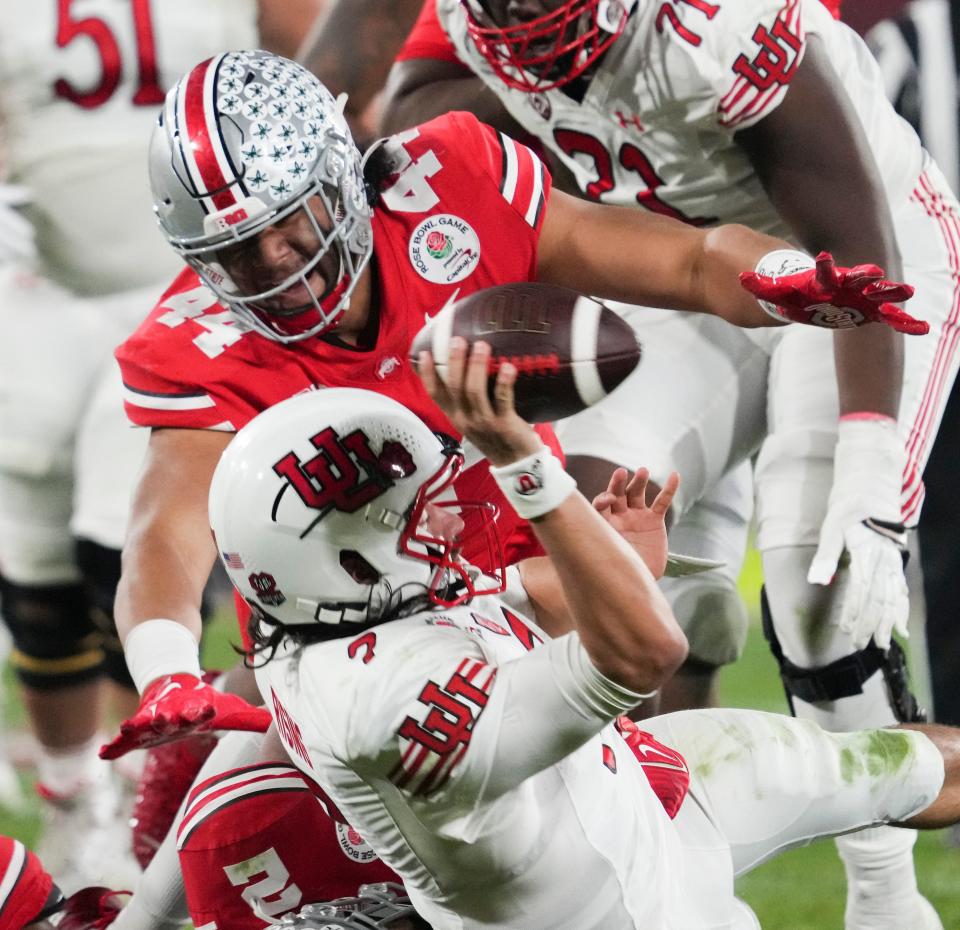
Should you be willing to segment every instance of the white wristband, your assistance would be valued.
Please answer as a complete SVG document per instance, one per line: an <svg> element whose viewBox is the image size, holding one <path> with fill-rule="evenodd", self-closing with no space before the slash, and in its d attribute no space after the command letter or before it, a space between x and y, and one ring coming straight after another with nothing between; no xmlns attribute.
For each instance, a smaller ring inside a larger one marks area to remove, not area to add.
<svg viewBox="0 0 960 930"><path fill-rule="evenodd" d="M576 489L576 482L564 469L561 463L545 445L538 450L517 461L501 467L490 466L490 472L507 499L520 517L530 520L540 517L556 508Z"/></svg>
<svg viewBox="0 0 960 930"><path fill-rule="evenodd" d="M814 268L816 264L813 258L801 251L790 249L782 249L769 252L762 256L755 267L755 273L776 279ZM779 310L776 304L757 298L757 302L767 314L782 322L786 319Z"/></svg>
<svg viewBox="0 0 960 930"><path fill-rule="evenodd" d="M128 634L124 643L124 652L128 668L139 693L143 693L146 686L159 677L174 674L190 674L200 678L199 644L192 632L182 624L169 619L158 618L145 621L139 624Z"/></svg>

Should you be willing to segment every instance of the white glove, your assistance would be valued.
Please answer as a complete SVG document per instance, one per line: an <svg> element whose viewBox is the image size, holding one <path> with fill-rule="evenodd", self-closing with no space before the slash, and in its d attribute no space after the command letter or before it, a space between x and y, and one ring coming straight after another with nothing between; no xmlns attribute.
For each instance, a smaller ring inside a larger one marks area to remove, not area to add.
<svg viewBox="0 0 960 930"><path fill-rule="evenodd" d="M0 264L16 261L29 261L35 257L34 232L33 226L16 208L27 204L31 199L29 191L22 186L0 183Z"/></svg>
<svg viewBox="0 0 960 930"><path fill-rule="evenodd" d="M837 622L841 630L850 635L856 650L866 648L872 636L881 650L889 650L893 630L906 638L909 609L908 591L904 575L905 532L901 521L900 496L906 453L893 420L885 418L843 418L840 423L834 459L834 477L825 520L821 529L818 549L810 565L807 581L812 584L829 585L836 574L844 548L849 553L849 581Z"/></svg>

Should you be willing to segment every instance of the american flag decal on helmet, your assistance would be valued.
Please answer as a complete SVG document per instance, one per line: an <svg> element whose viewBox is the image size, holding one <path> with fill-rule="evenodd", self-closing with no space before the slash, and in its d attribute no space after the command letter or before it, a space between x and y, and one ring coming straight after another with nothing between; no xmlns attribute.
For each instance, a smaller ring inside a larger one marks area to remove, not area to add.
<svg viewBox="0 0 960 930"><path fill-rule="evenodd" d="M229 568L239 570L243 570L245 566L243 561L239 553L233 552L223 552L222 557L224 564Z"/></svg>

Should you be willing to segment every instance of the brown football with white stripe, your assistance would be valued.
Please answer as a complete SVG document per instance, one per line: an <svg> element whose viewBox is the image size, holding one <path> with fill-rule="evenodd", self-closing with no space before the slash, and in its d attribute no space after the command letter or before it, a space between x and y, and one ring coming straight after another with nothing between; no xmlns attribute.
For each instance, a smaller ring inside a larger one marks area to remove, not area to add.
<svg viewBox="0 0 960 930"><path fill-rule="evenodd" d="M490 287L449 304L416 335L409 353L414 366L420 350L431 351L441 378L445 378L450 338L461 335L470 344L485 340L492 348L490 387L500 364L510 360L519 370L515 391L517 413L530 422L547 422L573 415L595 404L621 384L640 362L641 348L631 327L619 316L601 303L567 288L541 283L528 282Z"/></svg>

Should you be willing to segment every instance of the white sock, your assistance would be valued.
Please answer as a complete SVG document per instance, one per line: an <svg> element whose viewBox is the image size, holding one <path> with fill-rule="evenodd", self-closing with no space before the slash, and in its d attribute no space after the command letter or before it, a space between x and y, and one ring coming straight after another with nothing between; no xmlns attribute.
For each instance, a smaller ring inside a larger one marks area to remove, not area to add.
<svg viewBox="0 0 960 930"><path fill-rule="evenodd" d="M63 750L54 750L38 745L36 760L38 781L47 789L54 794L61 797L71 797L100 778L104 776L106 769L105 763L98 758L98 751L105 739L99 733L89 741Z"/></svg>
<svg viewBox="0 0 960 930"><path fill-rule="evenodd" d="M881 927L910 927L908 921L913 917L918 893L913 862L913 848L917 836L916 831L885 826L878 826L835 838L846 871L848 887L848 916L882 918Z"/></svg>

